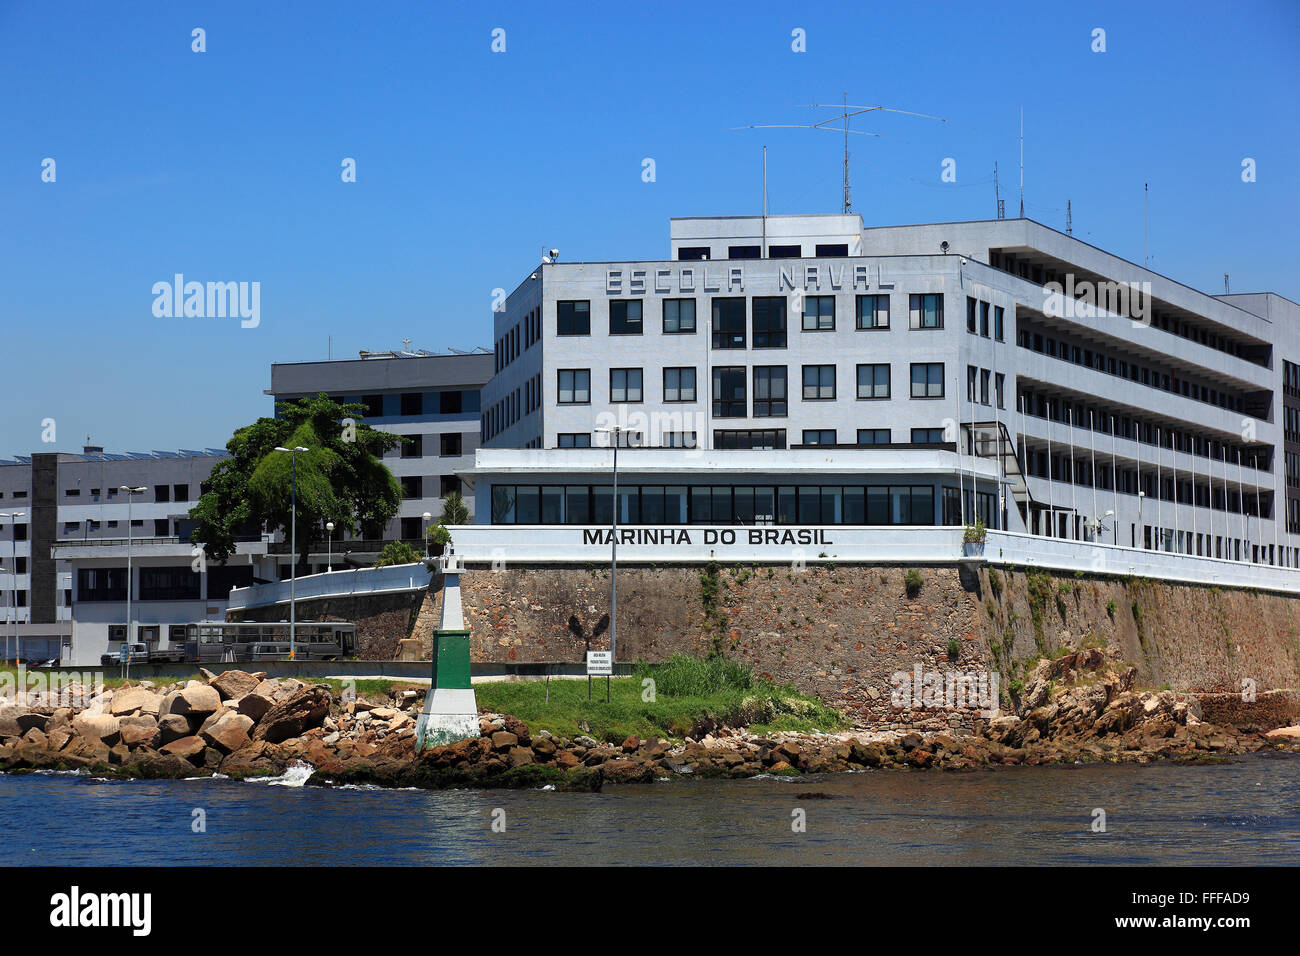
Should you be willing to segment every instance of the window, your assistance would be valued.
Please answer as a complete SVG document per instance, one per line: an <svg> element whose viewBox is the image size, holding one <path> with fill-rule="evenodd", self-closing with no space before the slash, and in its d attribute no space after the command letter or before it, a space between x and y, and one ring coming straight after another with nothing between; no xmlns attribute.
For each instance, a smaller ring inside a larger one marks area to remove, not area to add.
<svg viewBox="0 0 1300 956"><path fill-rule="evenodd" d="M697 448L697 437L694 431L668 431L661 434L661 447L670 448Z"/></svg>
<svg viewBox="0 0 1300 956"><path fill-rule="evenodd" d="M833 330L835 326L835 300L833 296L806 296L804 302L802 325L803 331L814 331Z"/></svg>
<svg viewBox="0 0 1300 956"><path fill-rule="evenodd" d="M787 395L787 366L759 366L753 368L754 398L754 417L783 417L788 414Z"/></svg>
<svg viewBox="0 0 1300 956"><path fill-rule="evenodd" d="M999 408L1005 408L1004 393L1004 385L1005 377L1003 373L997 373L995 377L995 381L996 401Z"/></svg>
<svg viewBox="0 0 1300 956"><path fill-rule="evenodd" d="M886 364L857 365L857 398L862 399L888 399L891 394L891 385L890 366Z"/></svg>
<svg viewBox="0 0 1300 956"><path fill-rule="evenodd" d="M911 294L910 299L910 329L938 329L943 327L943 294Z"/></svg>
<svg viewBox="0 0 1300 956"><path fill-rule="evenodd" d="M17 524L12 526L12 537L14 541L24 541L28 540L28 524Z"/></svg>
<svg viewBox="0 0 1300 956"><path fill-rule="evenodd" d="M663 393L665 402L692 402L696 400L696 369L692 367L672 367L663 369Z"/></svg>
<svg viewBox="0 0 1300 956"><path fill-rule="evenodd" d="M642 334L643 329L642 316L642 300L638 299L631 300L612 300L609 304L609 331L610 335L623 334Z"/></svg>
<svg viewBox="0 0 1300 956"><path fill-rule="evenodd" d="M696 301L692 299L664 299L663 304L663 332L670 334L694 333L696 329Z"/></svg>
<svg viewBox="0 0 1300 956"><path fill-rule="evenodd" d="M416 416L422 414L423 410L423 397L422 393L416 392L402 393L400 397L400 414L403 416Z"/></svg>
<svg viewBox="0 0 1300 956"><path fill-rule="evenodd" d="M848 248L847 244L816 244L816 256L820 258L829 257L848 257Z"/></svg>
<svg viewBox="0 0 1300 956"><path fill-rule="evenodd" d="M683 247L679 250L678 261L698 261L710 259L710 247Z"/></svg>
<svg viewBox="0 0 1300 956"><path fill-rule="evenodd" d="M168 502L170 499L170 487L167 485L159 485L154 487L155 499L156 502Z"/></svg>
<svg viewBox="0 0 1300 956"><path fill-rule="evenodd" d="M165 518L154 520L154 536L159 537L165 537L169 535L169 520Z"/></svg>
<svg viewBox="0 0 1300 956"><path fill-rule="evenodd" d="M405 458L417 458L422 457L422 440L423 436L419 434L402 436L404 441L400 448L400 457Z"/></svg>
<svg viewBox="0 0 1300 956"><path fill-rule="evenodd" d="M990 304L986 302L980 302L980 335L984 337L989 337L990 333Z"/></svg>
<svg viewBox="0 0 1300 956"><path fill-rule="evenodd" d="M719 449L784 449L786 445L786 429L743 429L741 430L714 430L714 448Z"/></svg>
<svg viewBox="0 0 1300 956"><path fill-rule="evenodd" d="M944 368L943 363L912 363L911 368L911 398L942 398L944 394L943 372Z"/></svg>
<svg viewBox="0 0 1300 956"><path fill-rule="evenodd" d="M460 493L461 489L461 483L459 477L452 475L444 475L440 477L440 497L444 498L453 493Z"/></svg>
<svg viewBox="0 0 1300 956"><path fill-rule="evenodd" d="M589 433L561 433L557 435L557 447L562 448L587 448L591 447L591 437Z"/></svg>
<svg viewBox="0 0 1300 956"><path fill-rule="evenodd" d="M990 383L990 371L986 369L980 369L980 403L986 405L990 404L990 393L989 389Z"/></svg>
<svg viewBox="0 0 1300 956"><path fill-rule="evenodd" d="M787 344L787 299L783 296L777 297L753 297L753 344L755 348L784 348Z"/></svg>
<svg viewBox="0 0 1300 956"><path fill-rule="evenodd" d="M586 369L559 369L558 374L558 404L590 404L590 371Z"/></svg>
<svg viewBox="0 0 1300 956"><path fill-rule="evenodd" d="M383 406L383 394L369 394L362 396L361 402L365 407L364 417L375 418L383 417L384 413ZM110 497L112 497L112 491L110 488Z"/></svg>
<svg viewBox="0 0 1300 956"><path fill-rule="evenodd" d="M159 600L195 600L201 598L200 583L200 576L188 566L172 567L165 566L151 567L140 567L138 584L140 601Z"/></svg>
<svg viewBox="0 0 1300 956"><path fill-rule="evenodd" d="M747 245L745 246L730 246L728 250L728 259L757 259L761 258L761 247L757 245Z"/></svg>
<svg viewBox="0 0 1300 956"><path fill-rule="evenodd" d="M70 488L65 490L65 497L79 497L81 492L80 493L80 488ZM167 500L164 498L160 500Z"/></svg>
<svg viewBox="0 0 1300 956"><path fill-rule="evenodd" d="M972 297L967 297L966 302L967 309L966 324L968 333L975 334L977 329L977 321L976 317L977 311L977 301Z"/></svg>
<svg viewBox="0 0 1300 956"><path fill-rule="evenodd" d="M1004 308L994 306L994 338L998 341L1004 341Z"/></svg>
<svg viewBox="0 0 1300 956"><path fill-rule="evenodd" d="M911 431L911 442L914 444L935 444L944 442L944 428L913 428Z"/></svg>
<svg viewBox="0 0 1300 956"><path fill-rule="evenodd" d="M719 367L712 370L713 380L712 384L713 402L712 413L714 417L746 417L747 412L746 389L746 369L742 367Z"/></svg>
<svg viewBox="0 0 1300 956"><path fill-rule="evenodd" d="M610 402L641 402L643 391L643 370L639 368L618 368L610 370Z"/></svg>
<svg viewBox="0 0 1300 956"><path fill-rule="evenodd" d="M724 298L714 297L712 301L712 347L716 349L744 349L746 345L746 332L745 299L741 297L730 297Z"/></svg>
<svg viewBox="0 0 1300 956"><path fill-rule="evenodd" d="M64 534L69 534L78 531L80 528L80 522L64 522Z"/></svg>
<svg viewBox="0 0 1300 956"><path fill-rule="evenodd" d="M966 401L974 403L976 399L977 367L968 365L967 370L967 378Z"/></svg>
<svg viewBox="0 0 1300 956"><path fill-rule="evenodd" d="M860 445L887 445L891 443L891 433L890 429L857 429L857 443Z"/></svg>
<svg viewBox="0 0 1300 956"><path fill-rule="evenodd" d="M835 396L835 365L805 365L803 369L803 400L833 400Z"/></svg>
<svg viewBox="0 0 1300 956"><path fill-rule="evenodd" d="M176 484L173 488L173 500L177 502L183 502L189 500L188 484Z"/></svg>
<svg viewBox="0 0 1300 956"><path fill-rule="evenodd" d="M461 414L463 407L463 393L459 390L447 390L439 392L439 414Z"/></svg>
<svg viewBox="0 0 1300 956"><path fill-rule="evenodd" d="M857 300L857 309L856 328L861 329L889 329L889 295L858 295Z"/></svg>
<svg viewBox="0 0 1300 956"><path fill-rule="evenodd" d="M456 433L454 434L444 434L440 435L440 455L444 457L453 457L462 455L462 450L463 446L461 434Z"/></svg>
<svg viewBox="0 0 1300 956"><path fill-rule="evenodd" d="M796 244L794 245L770 245L768 249L768 257L774 259L793 258L797 258L801 257L801 247Z"/></svg>
<svg viewBox="0 0 1300 956"><path fill-rule="evenodd" d="M590 335L590 303L586 300L569 300L557 302L557 336Z"/></svg>
<svg viewBox="0 0 1300 956"><path fill-rule="evenodd" d="M126 601L126 568L77 568L77 598L79 602Z"/></svg>
<svg viewBox="0 0 1300 956"><path fill-rule="evenodd" d="M400 480L404 499L418 499L422 497L422 478L419 476L402 476Z"/></svg>
<svg viewBox="0 0 1300 956"><path fill-rule="evenodd" d="M836 445L836 431L832 429L830 430L804 430L802 434L802 443L805 445Z"/></svg>

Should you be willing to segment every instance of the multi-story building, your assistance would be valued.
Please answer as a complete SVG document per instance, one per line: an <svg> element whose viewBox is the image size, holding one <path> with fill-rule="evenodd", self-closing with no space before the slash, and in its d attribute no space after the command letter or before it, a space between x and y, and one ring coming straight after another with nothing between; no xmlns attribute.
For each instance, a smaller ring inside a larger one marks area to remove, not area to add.
<svg viewBox="0 0 1300 956"><path fill-rule="evenodd" d="M402 485L403 499L399 512L386 528L360 529L360 535L348 536L336 531L333 545L311 559L323 569L331 547L335 555L348 554L348 562L368 563L388 540L401 539L421 548L426 525L440 516L447 493L464 491L459 473L469 468L479 443L480 391L493 373L493 356L484 349L469 353L435 354L423 351L362 352L359 359L273 364L270 393L277 402L325 393L337 401L365 405L365 424L408 439L398 448L391 450L383 461ZM272 545L273 552L281 554L279 576L288 577L289 555L280 542ZM466 504L473 510L472 495L466 495Z"/></svg>
<svg viewBox="0 0 1300 956"><path fill-rule="evenodd" d="M227 454L215 449L106 454L101 447L86 446L82 454L44 453L0 463L0 510L14 517L0 519L0 559L15 575L0 575L9 605L16 603L17 621L10 620L6 641L7 659L44 660L59 658L79 664L97 663L102 655L116 650L127 636L127 559L130 552L133 640L161 650L181 642L180 625L223 615L230 588L255 581L254 561L267 550L261 535L248 536L225 566L201 561L189 539L194 524L188 516L212 468Z"/></svg>
<svg viewBox="0 0 1300 956"><path fill-rule="evenodd" d="M607 457L548 450L607 445L611 427L620 429L620 445L674 450L620 459L620 523L955 525L980 518L990 527L1039 536L1292 567L1300 561L1300 342L1300 306L1273 294L1211 296L1027 219L866 228L855 215L673 219L670 258L650 261L542 262L513 292L495 318L496 374L484 389L481 451L475 475L482 522L598 525L609 518ZM1291 471L1284 489L1277 453L1289 439ZM1274 506L1289 497L1290 527ZM768 455L726 455L732 450L769 450Z"/></svg>

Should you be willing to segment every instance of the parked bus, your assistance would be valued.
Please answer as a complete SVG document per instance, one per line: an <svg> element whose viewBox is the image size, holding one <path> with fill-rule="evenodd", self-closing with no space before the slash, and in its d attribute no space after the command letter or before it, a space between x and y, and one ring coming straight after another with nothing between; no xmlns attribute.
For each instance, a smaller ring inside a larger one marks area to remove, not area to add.
<svg viewBox="0 0 1300 956"><path fill-rule="evenodd" d="M290 654L290 625L286 622L208 622L187 624L185 641L186 659L200 663L242 662L287 659ZM333 660L355 656L356 646L356 624L347 622L300 622L295 625L294 660Z"/></svg>

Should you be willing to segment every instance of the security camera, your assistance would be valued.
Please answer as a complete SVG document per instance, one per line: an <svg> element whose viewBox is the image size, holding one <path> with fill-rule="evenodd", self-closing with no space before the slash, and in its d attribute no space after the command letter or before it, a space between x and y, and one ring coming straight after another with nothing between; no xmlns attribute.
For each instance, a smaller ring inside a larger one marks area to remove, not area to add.
<svg viewBox="0 0 1300 956"><path fill-rule="evenodd" d="M554 248L550 250L550 256L552 260L558 259L559 254L559 250Z"/></svg>
<svg viewBox="0 0 1300 956"><path fill-rule="evenodd" d="M960 257L960 264L964 267L967 263L967 259L964 257Z"/></svg>
<svg viewBox="0 0 1300 956"><path fill-rule="evenodd" d="M537 278L537 273L535 272L530 275L530 279L532 280L536 280Z"/></svg>
<svg viewBox="0 0 1300 956"><path fill-rule="evenodd" d="M943 254L947 254L949 249L949 243L945 240L940 243L940 249Z"/></svg>

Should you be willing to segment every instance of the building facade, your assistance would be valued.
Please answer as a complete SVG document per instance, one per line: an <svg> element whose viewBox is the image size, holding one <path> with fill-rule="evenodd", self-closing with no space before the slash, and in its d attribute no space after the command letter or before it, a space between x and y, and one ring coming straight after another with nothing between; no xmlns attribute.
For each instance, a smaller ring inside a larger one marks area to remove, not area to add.
<svg viewBox="0 0 1300 956"><path fill-rule="evenodd" d="M1033 536L1292 568L1300 566L1300 450L1281 455L1288 436L1300 438L1299 398L1300 306L1273 294L1210 296L1026 219L866 228L855 215L673 219L667 260L540 264L512 293L494 323L495 374L484 390L477 496L481 522L600 524L599 501L609 483L609 465L590 469L583 455L562 475L520 479L520 469L541 466L533 451L598 447L620 435L620 471L638 468L643 449L672 449L681 463L706 455L712 474L698 474L656 453L654 469L637 477L635 501L620 502L620 522L701 524L808 523L955 525L982 519L987 526ZM728 450L771 450L765 472L730 474Z"/></svg>

